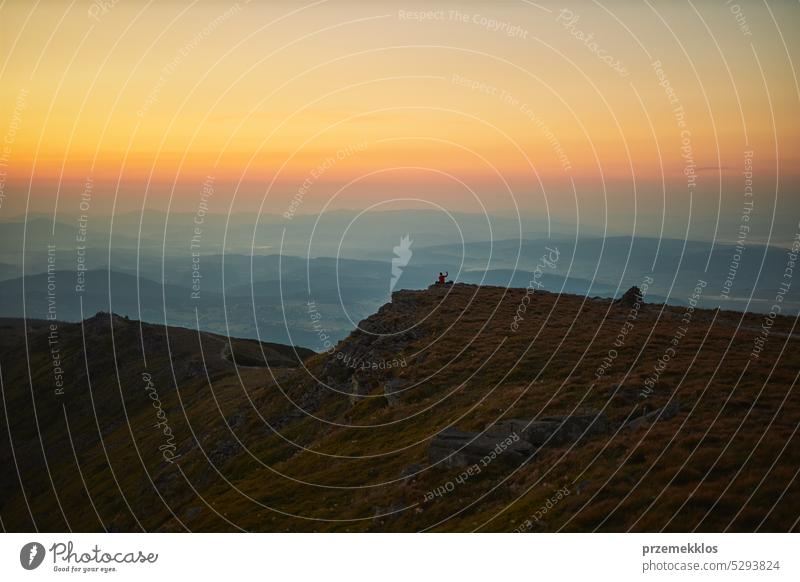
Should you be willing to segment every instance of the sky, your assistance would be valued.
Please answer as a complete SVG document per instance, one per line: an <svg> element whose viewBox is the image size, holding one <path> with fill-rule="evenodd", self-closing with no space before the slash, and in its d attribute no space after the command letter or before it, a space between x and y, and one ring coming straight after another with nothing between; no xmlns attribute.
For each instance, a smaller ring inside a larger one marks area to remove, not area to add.
<svg viewBox="0 0 800 582"><path fill-rule="evenodd" d="M675 233L688 226L702 231L740 219L751 169L754 207L764 224L777 224L777 238L788 239L799 228L800 94L796 71L800 46L800 2L531 2L520 0L485 2L292 1L244 2L5 0L0 9L0 219L35 211L59 215L149 209L190 212L204 202L212 212L312 213L339 208L385 210L415 206L439 211L534 215L608 227L612 231L657 232L666 221Z"/></svg>

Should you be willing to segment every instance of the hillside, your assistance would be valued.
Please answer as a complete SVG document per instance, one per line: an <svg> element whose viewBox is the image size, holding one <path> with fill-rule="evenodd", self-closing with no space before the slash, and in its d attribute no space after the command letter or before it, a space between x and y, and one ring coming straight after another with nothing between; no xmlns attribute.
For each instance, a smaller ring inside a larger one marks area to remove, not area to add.
<svg viewBox="0 0 800 582"><path fill-rule="evenodd" d="M4 409L0 438L4 471L0 483L0 516L6 530L147 531L472 531L687 531L785 531L798 528L800 489L798 482L800 402L793 387L800 367L794 318L776 316L764 337L764 316L642 303L633 292L618 302L537 291L460 284L398 293L328 354L234 339L190 330L152 325L102 314L78 324L58 324L64 394L56 394L46 322L3 320L0 359Z"/></svg>

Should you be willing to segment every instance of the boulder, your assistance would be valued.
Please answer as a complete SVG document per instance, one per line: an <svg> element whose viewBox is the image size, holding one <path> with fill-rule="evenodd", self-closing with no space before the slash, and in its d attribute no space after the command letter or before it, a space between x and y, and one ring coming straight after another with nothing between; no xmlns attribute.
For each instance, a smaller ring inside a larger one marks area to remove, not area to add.
<svg viewBox="0 0 800 582"><path fill-rule="evenodd" d="M496 436L517 434L525 441L536 447L547 446L559 446L572 444L580 439L592 436L604 432L608 429L608 422L602 414L595 412L565 416L548 416L539 418L535 420L517 419L502 421L487 428L487 433Z"/></svg>
<svg viewBox="0 0 800 582"><path fill-rule="evenodd" d="M640 288L636 286L631 286L619 299L615 301L615 304L626 306L632 306L636 304L641 304L643 301L643 297Z"/></svg>
<svg viewBox="0 0 800 582"><path fill-rule="evenodd" d="M515 438L509 435L494 435L466 432L451 427L444 430L434 437L429 447L428 454L430 462L446 468L463 467L479 464L482 468L497 460L514 464L520 464L529 458L533 452L533 447L519 437Z"/></svg>

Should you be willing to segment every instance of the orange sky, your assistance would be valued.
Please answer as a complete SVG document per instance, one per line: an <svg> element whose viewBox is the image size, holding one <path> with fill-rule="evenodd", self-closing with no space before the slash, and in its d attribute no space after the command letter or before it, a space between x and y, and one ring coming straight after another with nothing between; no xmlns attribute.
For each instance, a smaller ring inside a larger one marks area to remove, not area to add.
<svg viewBox="0 0 800 582"><path fill-rule="evenodd" d="M395 196L425 197L456 210L536 210L544 204L571 214L577 205L590 215L604 204L632 205L661 207L662 168L671 199L684 202L690 187L683 171L691 166L697 175L698 208L717 209L721 179L724 200L739 205L744 151L751 148L762 186L774 188L775 181L796 194L800 127L798 83L790 62L798 62L800 7L795 1L743 6L737 14L726 2L561 4L523 2L159 2L46 2L6 1L0 15L2 126L4 138L1 217L23 212L29 200L31 209L52 211L58 191L60 212L74 212L85 179L94 179L96 203L107 208L119 183L118 208L140 208L148 185L148 206L162 207L174 184L173 208L196 207L202 180L209 174L222 186L215 211L257 209L264 199L266 211L281 212L305 181L309 182L303 211L313 212L335 196L335 206L360 207ZM689 148L690 160L682 157L681 144ZM241 190L233 200L233 187L241 181Z"/></svg>

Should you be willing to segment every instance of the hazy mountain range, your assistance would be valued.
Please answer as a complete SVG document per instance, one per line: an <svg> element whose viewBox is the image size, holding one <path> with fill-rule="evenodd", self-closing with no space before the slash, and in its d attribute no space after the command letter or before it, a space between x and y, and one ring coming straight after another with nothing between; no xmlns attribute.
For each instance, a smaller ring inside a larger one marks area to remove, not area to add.
<svg viewBox="0 0 800 582"><path fill-rule="evenodd" d="M320 349L321 333L338 340L346 336L362 319L388 300L391 289L421 289L430 285L441 270L454 281L526 288L534 278L544 289L588 296L616 297L630 287L651 280L646 301L684 305L699 280L707 282L701 304L706 307L766 312L772 307L787 264L787 250L745 241L742 253L730 244L639 237L606 237L569 233L565 225L553 225L549 238L542 222L522 226L514 219L466 214L449 217L426 211L390 212L362 215L341 211L319 218L299 215L289 221L279 216L254 217L205 215L197 225L197 215L124 214L114 218L92 217L71 223L35 216L27 222L4 221L0 233L0 316L45 318L51 308L59 320L75 321L99 311L110 311L146 321L201 328L205 330ZM394 249L406 234L411 238L410 253L392 287ZM796 314L800 305L791 291L781 304L783 313ZM311 320L308 302L312 301L321 318ZM543 255L559 258L542 263ZM85 269L82 280L77 269Z"/></svg>

